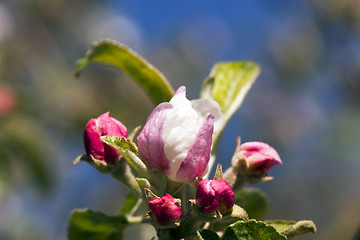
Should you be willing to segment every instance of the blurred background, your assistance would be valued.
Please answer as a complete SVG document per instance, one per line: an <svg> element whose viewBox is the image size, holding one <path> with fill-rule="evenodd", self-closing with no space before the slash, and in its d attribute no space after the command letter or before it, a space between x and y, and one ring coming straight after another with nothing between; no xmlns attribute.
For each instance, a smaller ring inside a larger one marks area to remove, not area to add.
<svg viewBox="0 0 360 240"><path fill-rule="evenodd" d="M124 74L112 68L92 65L83 72L79 79L75 79L72 72L75 61L83 56L93 41L109 37L127 45L143 56L167 76L174 88L186 85L189 99L197 98L202 83L216 62L234 60L252 60L260 64L262 72L239 110L231 120L225 130L218 154L218 160L227 169L234 150L236 137L240 135L243 141L265 141L277 149L284 163L268 172L276 178L271 182L258 185L269 196L270 206L267 219L314 220L318 228L316 235L308 234L296 239L353 239L360 226L360 0L269 1L265 0L226 1L184 0L179 2L124 0L57 0L49 1L1 0L0 5L0 239L65 239L69 215L72 209L85 207L115 215L123 201L125 189L109 176L100 174L84 162L72 167L72 160L84 152L82 142L83 128L88 120L108 111L127 126L129 131L138 125L142 125L154 106L138 86ZM133 239L151 239L152 230L148 228L134 232L131 227L126 233Z"/></svg>

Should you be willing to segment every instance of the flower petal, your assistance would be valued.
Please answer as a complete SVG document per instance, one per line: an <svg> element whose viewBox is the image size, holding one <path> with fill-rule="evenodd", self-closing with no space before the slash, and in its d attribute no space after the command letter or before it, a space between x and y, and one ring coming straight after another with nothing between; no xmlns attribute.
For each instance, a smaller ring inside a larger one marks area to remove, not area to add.
<svg viewBox="0 0 360 240"><path fill-rule="evenodd" d="M106 112L98 117L96 120L97 124L97 128L101 136L122 136L127 137L127 130L126 128L121 122L114 118L109 116L110 112ZM104 159L107 161L112 162L120 156L120 153L114 148L106 144L107 143L101 143L103 144L104 152Z"/></svg>
<svg viewBox="0 0 360 240"><path fill-rule="evenodd" d="M91 155L95 158L100 160L104 160L104 152L103 143L100 139L100 135L97 130L97 123L96 119L92 118L94 119L90 119L86 125L84 133L84 144L87 155Z"/></svg>
<svg viewBox="0 0 360 240"><path fill-rule="evenodd" d="M192 106L202 118L202 120L205 120L209 114L213 115L215 119L214 126L214 132L215 132L220 129L220 128L223 123L223 119L220 106L215 100L209 99L194 99L196 100L191 100L191 104Z"/></svg>
<svg viewBox="0 0 360 240"><path fill-rule="evenodd" d="M272 167L277 165L281 165L283 163L282 162L279 155L276 150L267 144L262 142L258 142L254 141L255 142L248 142L241 144L240 153L244 155L249 164L249 168L253 170L267 170Z"/></svg>
<svg viewBox="0 0 360 240"><path fill-rule="evenodd" d="M182 215L182 211L177 202L170 194L166 193L166 195L160 198L155 199L148 202L148 205L158 224L165 226L174 224L179 221Z"/></svg>
<svg viewBox="0 0 360 240"><path fill-rule="evenodd" d="M164 122L169 114L169 110L172 109L172 105L169 103L162 103L156 107L147 119L146 123L143 129L137 138L139 150L142 155L147 162L151 165L160 170L167 169L169 160L166 157L164 151L164 146L165 144L162 135Z"/></svg>
<svg viewBox="0 0 360 240"><path fill-rule="evenodd" d="M175 95L170 102L173 108L170 110L164 123L162 134L162 138L165 144L164 149L165 154L169 161L169 168L165 170L165 174L169 176L173 180L177 181L176 175L180 167L197 136L197 134L203 122L198 113L192 108L191 103L186 97L185 87L182 87L177 90Z"/></svg>
<svg viewBox="0 0 360 240"><path fill-rule="evenodd" d="M86 152L88 155L92 155L95 159L104 161L107 163L115 163L119 159L120 153L114 148L104 143L100 140L100 136L104 136L108 135L113 136L120 136L127 137L127 130L125 126L121 122L116 119L109 116L110 112L106 112L95 119L95 118L90 119L85 128L84 135L84 143Z"/></svg>
<svg viewBox="0 0 360 240"><path fill-rule="evenodd" d="M197 134L196 138L188 152L186 157L182 163L176 175L177 180L180 181L190 182L194 180L195 177L201 177L206 174L207 166L210 157L212 142L212 135L214 127L213 128L214 122L214 116L210 113L207 118L203 123Z"/></svg>

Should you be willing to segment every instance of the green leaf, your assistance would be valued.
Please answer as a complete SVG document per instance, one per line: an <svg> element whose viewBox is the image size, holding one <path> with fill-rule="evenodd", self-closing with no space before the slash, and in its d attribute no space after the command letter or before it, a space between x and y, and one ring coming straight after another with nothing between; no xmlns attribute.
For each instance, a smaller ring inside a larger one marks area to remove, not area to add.
<svg viewBox="0 0 360 240"><path fill-rule="evenodd" d="M247 213L244 209L239 206L235 204L234 205L234 206L232 210L231 215L233 217L239 218L239 219L247 221L249 218Z"/></svg>
<svg viewBox="0 0 360 240"><path fill-rule="evenodd" d="M138 150L136 146L131 140L124 137L110 136L102 136L101 139L103 142L113 147L120 152L125 159L126 159L133 170L141 174L145 174L147 170L146 166L142 160L140 158Z"/></svg>
<svg viewBox="0 0 360 240"><path fill-rule="evenodd" d="M243 240L262 240L266 239L277 240L286 240L287 238L283 235L277 232L275 228L263 222L258 222L255 220L249 220L251 221L247 222L240 221L231 225L226 230L222 238L224 240L232 240L236 239Z"/></svg>
<svg viewBox="0 0 360 240"><path fill-rule="evenodd" d="M125 199L125 200L119 212L120 216L122 214L126 214L133 215L133 214L138 208L142 201L142 199L140 198L132 192L129 192Z"/></svg>
<svg viewBox="0 0 360 240"><path fill-rule="evenodd" d="M240 206L245 209L249 216L249 218L256 219L263 219L266 214L268 209L269 203L267 196L261 191L259 189L253 188L244 188L239 191L235 192L235 202Z"/></svg>
<svg viewBox="0 0 360 240"><path fill-rule="evenodd" d="M76 62L74 75L79 76L80 72L90 64L94 62L100 63L116 67L128 74L131 77L143 88L153 102L156 105L162 102L169 101L174 94L174 91L167 80L162 73L135 52L124 45L112 40L107 39L94 43L90 50L86 54L85 58L80 59Z"/></svg>
<svg viewBox="0 0 360 240"><path fill-rule="evenodd" d="M72 213L68 230L68 236L69 240L80 240L84 239L91 240L96 240L100 239L103 240L118 239L122 239L122 235L121 233L130 223L125 215L113 216L108 216L100 212L96 212L86 209L82 210L74 210Z"/></svg>
<svg viewBox="0 0 360 240"><path fill-rule="evenodd" d="M204 81L200 95L201 98L213 99L219 103L223 116L223 120L222 125L218 127L218 129L213 135L213 147L209 164L211 169L216 157L216 153L222 133L227 123L235 112L241 105L248 91L255 81L260 72L260 68L256 63L248 61L234 61L232 62L221 62L214 65L208 77Z"/></svg>
<svg viewBox="0 0 360 240"><path fill-rule="evenodd" d="M313 221L306 220L302 220L295 223L290 221L291 222L282 221L270 222L270 224L277 228L279 232L284 235L289 239L295 237L295 236L304 234L310 232L315 233L316 231L316 227Z"/></svg>
<svg viewBox="0 0 360 240"><path fill-rule="evenodd" d="M220 240L219 236L214 232L210 230L205 229L200 232L201 236L204 240Z"/></svg>
<svg viewBox="0 0 360 240"><path fill-rule="evenodd" d="M201 98L209 98L213 99L219 103L224 119L223 125L216 137L215 140L219 137L220 133L236 110L240 107L248 91L255 81L260 72L260 67L255 63L247 61L235 61L233 62L225 62L217 63L212 69L207 79L205 79L200 95Z"/></svg>

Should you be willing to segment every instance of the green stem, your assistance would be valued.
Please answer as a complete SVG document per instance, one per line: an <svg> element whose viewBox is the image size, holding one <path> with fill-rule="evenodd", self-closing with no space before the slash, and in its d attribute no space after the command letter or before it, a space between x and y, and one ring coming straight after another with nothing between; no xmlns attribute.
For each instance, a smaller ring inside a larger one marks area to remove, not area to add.
<svg viewBox="0 0 360 240"><path fill-rule="evenodd" d="M142 192L140 188L138 183L137 183L136 179L132 173L130 168L128 164L125 160L126 159L121 159L120 162L115 170L111 172L111 176L113 177L124 184L125 185L137 195L140 196L142 196Z"/></svg>

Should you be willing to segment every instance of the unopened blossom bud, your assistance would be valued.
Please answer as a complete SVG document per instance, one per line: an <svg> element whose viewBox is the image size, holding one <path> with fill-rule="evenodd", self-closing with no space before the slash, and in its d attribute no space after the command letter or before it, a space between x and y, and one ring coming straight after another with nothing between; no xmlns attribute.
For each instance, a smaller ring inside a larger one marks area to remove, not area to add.
<svg viewBox="0 0 360 240"><path fill-rule="evenodd" d="M224 179L220 179L212 180L204 179L198 183L196 203L203 213L214 215L219 211L222 215L232 209L234 205L235 199L234 193L232 189Z"/></svg>
<svg viewBox="0 0 360 240"><path fill-rule="evenodd" d="M162 197L149 201L148 205L157 223L164 226L172 225L179 222L182 215L182 212L180 206L180 199L174 199L171 195L166 193L166 195Z"/></svg>
<svg viewBox="0 0 360 240"><path fill-rule="evenodd" d="M213 100L205 99L190 101L185 97L186 91L185 87L180 87L176 92L173 98L168 102L162 103L155 108L148 118L142 131L137 138L138 142L139 150L146 162L158 169L168 176L171 180L181 182L192 182L197 177L201 177L206 174L212 146L212 136L214 129L214 122L221 119L221 113L219 105Z"/></svg>
<svg viewBox="0 0 360 240"><path fill-rule="evenodd" d="M274 166L283 164L280 157L276 150L267 144L262 142L247 142L240 145L240 149L239 153L244 156L248 164L248 171L256 173L266 173L266 171Z"/></svg>
<svg viewBox="0 0 360 240"><path fill-rule="evenodd" d="M110 146L102 142L100 139L101 136L114 136L127 137L127 130L125 126L121 122L114 118L109 116L109 111L97 117L90 120L86 125L84 133L84 144L87 155L92 157L98 160L103 161L106 163L114 163L120 158L120 154L117 150Z"/></svg>

